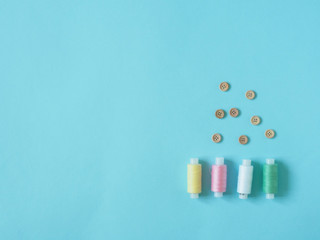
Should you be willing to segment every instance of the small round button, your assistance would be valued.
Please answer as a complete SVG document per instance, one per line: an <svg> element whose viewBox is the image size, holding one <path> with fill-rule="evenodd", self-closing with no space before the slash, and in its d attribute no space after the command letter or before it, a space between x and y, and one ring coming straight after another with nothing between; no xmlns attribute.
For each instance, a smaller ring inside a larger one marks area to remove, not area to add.
<svg viewBox="0 0 320 240"><path fill-rule="evenodd" d="M255 94L256 95L254 91L250 90L246 92L246 97L251 100L255 98Z"/></svg>
<svg viewBox="0 0 320 240"><path fill-rule="evenodd" d="M225 114L224 110L220 109L215 112L215 116L220 119L224 118Z"/></svg>
<svg viewBox="0 0 320 240"><path fill-rule="evenodd" d="M261 121L261 118L258 116L253 116L251 119L251 123L254 125L259 125Z"/></svg>
<svg viewBox="0 0 320 240"><path fill-rule="evenodd" d="M227 82L224 82L220 83L220 87L219 85L220 90L224 91L224 92L229 90L230 86Z"/></svg>
<svg viewBox="0 0 320 240"><path fill-rule="evenodd" d="M248 142L248 137L245 135L241 135L239 138L239 143L243 145L247 144Z"/></svg>
<svg viewBox="0 0 320 240"><path fill-rule="evenodd" d="M239 110L236 108L232 108L232 110L231 108L229 112L232 117L237 117L239 114Z"/></svg>
<svg viewBox="0 0 320 240"><path fill-rule="evenodd" d="M222 137L219 133L215 133L212 137L213 142L217 143L221 142L222 138Z"/></svg>
<svg viewBox="0 0 320 240"><path fill-rule="evenodd" d="M274 138L275 137L275 133L274 130L270 129L268 129L267 131L266 129L265 136L268 138Z"/></svg>

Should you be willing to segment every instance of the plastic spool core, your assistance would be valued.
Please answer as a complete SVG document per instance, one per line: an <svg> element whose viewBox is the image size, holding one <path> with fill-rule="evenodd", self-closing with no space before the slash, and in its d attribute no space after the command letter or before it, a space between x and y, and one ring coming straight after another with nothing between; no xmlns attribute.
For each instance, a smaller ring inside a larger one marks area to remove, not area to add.
<svg viewBox="0 0 320 240"><path fill-rule="evenodd" d="M251 164L251 160L245 159L244 158L242 165L246 166L250 166Z"/></svg>
<svg viewBox="0 0 320 240"><path fill-rule="evenodd" d="M274 199L274 194L266 194L266 199Z"/></svg>
<svg viewBox="0 0 320 240"><path fill-rule="evenodd" d="M191 158L190 161L191 164L198 164L199 160L198 158Z"/></svg>
<svg viewBox="0 0 320 240"><path fill-rule="evenodd" d="M269 164L274 164L275 163L275 159L266 159L266 163Z"/></svg>
<svg viewBox="0 0 320 240"><path fill-rule="evenodd" d="M241 194L240 192L239 197L241 199L247 199L248 198L248 194Z"/></svg>
<svg viewBox="0 0 320 240"><path fill-rule="evenodd" d="M266 159L266 163L269 165L275 164L275 159ZM266 195L266 199L274 199L274 194L268 193Z"/></svg>
<svg viewBox="0 0 320 240"><path fill-rule="evenodd" d="M215 164L216 162L216 165L224 165L224 158L222 157L217 157L216 160Z"/></svg>
<svg viewBox="0 0 320 240"><path fill-rule="evenodd" d="M223 197L223 193L221 192L214 192L214 197L219 198L219 197Z"/></svg>
<svg viewBox="0 0 320 240"><path fill-rule="evenodd" d="M199 163L199 159L197 158L191 158L190 161L190 163L194 165ZM191 193L190 196L192 199L196 199L199 198L199 194L197 193Z"/></svg>
<svg viewBox="0 0 320 240"><path fill-rule="evenodd" d="M199 194L193 193L191 193L190 196L192 199L196 199L199 198Z"/></svg>

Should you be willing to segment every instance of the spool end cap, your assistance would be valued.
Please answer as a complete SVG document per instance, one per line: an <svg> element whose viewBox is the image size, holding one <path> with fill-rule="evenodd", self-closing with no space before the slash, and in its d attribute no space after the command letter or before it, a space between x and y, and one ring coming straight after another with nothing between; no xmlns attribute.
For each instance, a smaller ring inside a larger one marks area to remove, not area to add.
<svg viewBox="0 0 320 240"><path fill-rule="evenodd" d="M245 159L243 159L242 165L246 166L250 166L251 164L251 160Z"/></svg>
<svg viewBox="0 0 320 240"><path fill-rule="evenodd" d="M240 192L239 197L241 199L247 199L248 198L248 194L241 194Z"/></svg>
<svg viewBox="0 0 320 240"><path fill-rule="evenodd" d="M216 162L216 165L224 165L224 158L222 157L217 157L216 160L215 164Z"/></svg>
<svg viewBox="0 0 320 240"><path fill-rule="evenodd" d="M266 199L274 199L274 194L266 194Z"/></svg>
<svg viewBox="0 0 320 240"><path fill-rule="evenodd" d="M191 164L198 164L199 160L198 158L191 158L190 161Z"/></svg>
<svg viewBox="0 0 320 240"><path fill-rule="evenodd" d="M218 198L223 197L223 192L214 192L214 197Z"/></svg>
<svg viewBox="0 0 320 240"><path fill-rule="evenodd" d="M199 198L199 194L197 193L191 193L190 196L192 199L196 199Z"/></svg>
<svg viewBox="0 0 320 240"><path fill-rule="evenodd" d="M266 159L266 163L271 165L272 164L276 163L275 162L275 159Z"/></svg>

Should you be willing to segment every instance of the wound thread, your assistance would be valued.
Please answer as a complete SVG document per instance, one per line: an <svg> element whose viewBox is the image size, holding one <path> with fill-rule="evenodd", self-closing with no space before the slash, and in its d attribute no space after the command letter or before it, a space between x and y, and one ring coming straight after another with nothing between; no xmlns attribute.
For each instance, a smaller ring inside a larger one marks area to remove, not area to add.
<svg viewBox="0 0 320 240"><path fill-rule="evenodd" d="M187 167L188 171L187 175L188 179L188 193L190 193L190 197L193 198L198 198L200 193L201 193L201 176L202 172L201 164L197 163L199 162L198 158L192 158L191 160L190 158L190 163Z"/></svg>
<svg viewBox="0 0 320 240"><path fill-rule="evenodd" d="M216 164L214 165L212 165L211 178L211 191L214 192L214 196L217 197L222 197L224 192L226 191L227 173L227 167L224 163L224 158L216 158Z"/></svg>
<svg viewBox="0 0 320 240"><path fill-rule="evenodd" d="M265 194L266 192L266 198L269 199L274 199L274 194L277 193L278 189L278 165L276 164L274 159L268 159L267 158L266 163L263 167L263 190Z"/></svg>
<svg viewBox="0 0 320 240"><path fill-rule="evenodd" d="M239 167L238 184L237 191L239 194L239 198L242 199L247 199L248 195L251 193L252 181L253 171L253 167L251 164L251 160L243 160L243 163Z"/></svg>

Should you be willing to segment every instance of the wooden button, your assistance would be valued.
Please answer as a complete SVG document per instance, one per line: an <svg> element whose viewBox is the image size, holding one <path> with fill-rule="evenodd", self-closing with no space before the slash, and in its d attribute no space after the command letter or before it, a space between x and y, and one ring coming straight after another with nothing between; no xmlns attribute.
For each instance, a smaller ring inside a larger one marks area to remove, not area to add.
<svg viewBox="0 0 320 240"><path fill-rule="evenodd" d="M266 129L265 136L268 138L274 138L275 137L275 133L274 130L270 129L268 129L267 131Z"/></svg>
<svg viewBox="0 0 320 240"><path fill-rule="evenodd" d="M220 87L219 85L220 90L224 91L224 92L229 90L230 86L227 82L224 82L220 83Z"/></svg>
<svg viewBox="0 0 320 240"><path fill-rule="evenodd" d="M251 100L255 98L255 92L251 90L250 90L246 92L246 97Z"/></svg>
<svg viewBox="0 0 320 240"><path fill-rule="evenodd" d="M244 145L248 143L248 137L245 135L241 135L239 138L240 145L241 144L243 144Z"/></svg>
<svg viewBox="0 0 320 240"><path fill-rule="evenodd" d="M253 116L251 119L251 123L254 125L259 125L261 121L261 118L258 116Z"/></svg>
<svg viewBox="0 0 320 240"><path fill-rule="evenodd" d="M215 116L220 119L224 118L225 114L224 110L220 109L215 112Z"/></svg>
<svg viewBox="0 0 320 240"><path fill-rule="evenodd" d="M232 117L237 117L239 114L239 110L236 108L232 108L232 110L231 108L229 112Z"/></svg>
<svg viewBox="0 0 320 240"><path fill-rule="evenodd" d="M222 138L223 137L219 134L217 133L213 135L212 138L213 142L217 143L221 142Z"/></svg>

